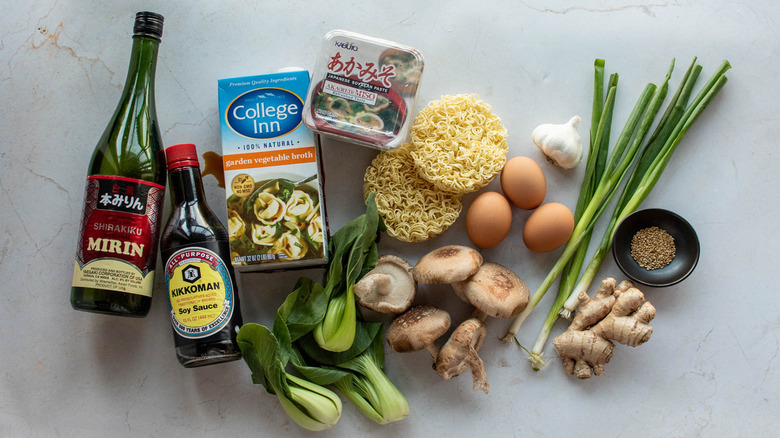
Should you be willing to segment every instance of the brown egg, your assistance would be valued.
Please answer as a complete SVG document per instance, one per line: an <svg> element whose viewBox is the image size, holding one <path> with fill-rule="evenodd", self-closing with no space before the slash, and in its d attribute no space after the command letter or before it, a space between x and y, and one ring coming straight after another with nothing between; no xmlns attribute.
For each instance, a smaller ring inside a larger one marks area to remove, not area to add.
<svg viewBox="0 0 780 438"><path fill-rule="evenodd" d="M523 240L528 249L534 252L541 253L553 251L566 243L571 236L575 225L573 215L569 209L563 204L553 202L544 204L535 210L528 218L525 224L523 232Z"/></svg>
<svg viewBox="0 0 780 438"><path fill-rule="evenodd" d="M466 231L471 241L477 246L481 248L491 248L497 245L508 235L512 221L512 217L511 206L505 197L497 192L489 191L482 194L475 198L469 207L466 214Z"/></svg>
<svg viewBox="0 0 780 438"><path fill-rule="evenodd" d="M519 156L507 161L504 166L500 177L500 181L503 192L510 201L519 208L529 210L536 208L542 203L546 195L546 179L541 168L533 159L527 157Z"/></svg>

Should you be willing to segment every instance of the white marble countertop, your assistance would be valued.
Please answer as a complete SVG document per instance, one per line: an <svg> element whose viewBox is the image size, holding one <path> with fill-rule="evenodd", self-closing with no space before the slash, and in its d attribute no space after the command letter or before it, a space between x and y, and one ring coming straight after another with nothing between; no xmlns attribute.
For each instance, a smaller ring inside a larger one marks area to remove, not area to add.
<svg viewBox="0 0 780 438"><path fill-rule="evenodd" d="M362 2L242 1L34 1L6 2L0 24L0 131L3 137L0 155L0 332L3 338L0 370L0 436L271 436L307 434L288 419L275 397L253 383L243 361L198 369L183 369L176 361L160 278L150 314L145 319L125 319L73 311L67 301L88 159L119 97L126 71L134 12L149 9L166 17L157 75L157 106L165 145L194 141L201 151L220 151L216 83L219 78L271 72L288 65L311 68L324 33L341 27L417 47L427 63L420 95L421 105L444 94L477 93L501 116L509 132L510 156L527 155L542 163L549 182L548 198L573 208L585 166L563 172L544 162L529 138L534 126L580 114L584 139L589 125L593 59L606 58L607 71L621 73L615 126L621 127L644 83L661 81L673 56L678 62L673 87L694 55L704 67L704 79L726 58L733 64L727 85L684 139L658 185L642 206L667 208L681 214L698 230L702 260L686 281L666 289L643 289L658 311L651 341L635 349L619 345L604 374L583 382L563 374L557 356L543 371L533 372L522 349L497 341L510 322L488 320L489 336L482 350L491 389L489 395L472 391L469 373L445 382L432 371L426 353L402 355L388 351L386 372L412 405L408 419L384 427L372 423L345 401L341 422L321 436L564 436L768 436L777 432L780 407L780 306L777 301L780 199L779 193L780 75L779 5L773 1L617 1ZM362 212L362 173L377 151L326 139L323 148L330 223L333 231ZM299 275L320 279L321 270L240 276L244 321L267 324ZM498 247L483 251L484 258L511 266L534 290L559 254L532 254L523 247L520 231L527 214L515 209L512 235ZM385 236L380 243L381 253L395 253L413 261L429 250L448 243L468 244L463 216L445 234L427 243L405 244ZM422 288L420 301L443 303L457 319L469 310L444 288ZM517 336L530 346L555 295L551 291ZM224 214L223 192L212 177L205 180L210 203ZM598 277L622 276L610 256ZM560 321L553 334L564 331Z"/></svg>

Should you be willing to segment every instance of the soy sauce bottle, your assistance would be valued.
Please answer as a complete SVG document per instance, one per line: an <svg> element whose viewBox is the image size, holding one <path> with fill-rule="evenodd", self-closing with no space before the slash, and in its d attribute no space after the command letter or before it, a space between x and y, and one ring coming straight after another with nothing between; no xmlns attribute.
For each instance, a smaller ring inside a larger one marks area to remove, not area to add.
<svg viewBox="0 0 780 438"><path fill-rule="evenodd" d="M172 202L172 213L164 228L160 244L177 358L184 367L196 367L240 359L241 355L236 339L237 332L242 323L238 294L236 289L235 277L230 259L229 236L223 225L206 203L195 144L177 144L166 149L169 184Z"/></svg>

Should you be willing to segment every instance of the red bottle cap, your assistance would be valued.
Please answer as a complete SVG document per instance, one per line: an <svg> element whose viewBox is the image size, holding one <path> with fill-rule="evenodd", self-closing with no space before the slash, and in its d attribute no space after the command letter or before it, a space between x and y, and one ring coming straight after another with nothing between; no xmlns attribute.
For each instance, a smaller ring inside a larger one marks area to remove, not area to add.
<svg viewBox="0 0 780 438"><path fill-rule="evenodd" d="M165 151L166 152L167 166L168 170L172 170L181 167L189 166L192 167L199 167L199 164L196 146L190 143L186 143L184 144L179 144L168 147Z"/></svg>

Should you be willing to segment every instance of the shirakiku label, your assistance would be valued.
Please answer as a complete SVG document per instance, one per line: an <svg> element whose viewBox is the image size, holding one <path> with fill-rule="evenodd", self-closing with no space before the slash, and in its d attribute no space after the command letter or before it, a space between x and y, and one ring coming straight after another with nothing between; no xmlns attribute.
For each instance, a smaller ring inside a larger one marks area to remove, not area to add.
<svg viewBox="0 0 780 438"><path fill-rule="evenodd" d="M164 195L164 187L147 181L121 177L96 175L88 177L84 213L81 226L81 234L74 269L72 286L77 287L107 289L148 296L152 296L154 273L153 256L157 250L155 237L159 226L159 217Z"/></svg>
<svg viewBox="0 0 780 438"><path fill-rule="evenodd" d="M190 247L174 252L167 260L165 266L165 277L169 298L172 325L177 335L190 339L207 337L219 331L229 323L234 310L234 289L226 263L213 251L200 247Z"/></svg>

